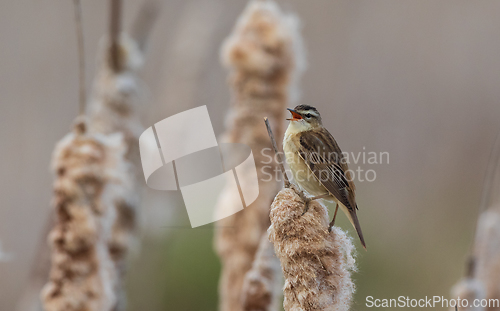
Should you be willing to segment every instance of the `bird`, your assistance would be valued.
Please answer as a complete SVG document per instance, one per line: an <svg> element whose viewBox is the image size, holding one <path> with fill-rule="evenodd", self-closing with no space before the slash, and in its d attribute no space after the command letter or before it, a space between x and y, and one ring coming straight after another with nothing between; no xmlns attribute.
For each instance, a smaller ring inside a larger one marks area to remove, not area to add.
<svg viewBox="0 0 500 311"><path fill-rule="evenodd" d="M283 149L286 161L298 186L313 196L309 200L322 199L336 204L336 210L328 229L330 232L334 223L339 206L346 215L358 234L362 246L367 249L357 215L358 208L355 198L355 186L345 159L335 139L323 125L320 113L315 107L307 105L298 105L293 109L287 108L292 115L290 122L284 136L283 143Z"/></svg>

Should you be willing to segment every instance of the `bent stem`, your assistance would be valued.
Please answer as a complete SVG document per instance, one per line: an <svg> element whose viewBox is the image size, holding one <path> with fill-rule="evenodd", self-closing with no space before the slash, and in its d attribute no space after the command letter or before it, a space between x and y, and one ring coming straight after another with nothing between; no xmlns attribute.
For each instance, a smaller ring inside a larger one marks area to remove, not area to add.
<svg viewBox="0 0 500 311"><path fill-rule="evenodd" d="M271 128L267 117L265 117L264 120L270 139L272 143L272 146L276 156L277 156L277 161L283 176L284 180L284 184L285 188L290 188L291 184L287 176L286 171L284 167L283 160L281 155L278 151L277 145Z"/></svg>

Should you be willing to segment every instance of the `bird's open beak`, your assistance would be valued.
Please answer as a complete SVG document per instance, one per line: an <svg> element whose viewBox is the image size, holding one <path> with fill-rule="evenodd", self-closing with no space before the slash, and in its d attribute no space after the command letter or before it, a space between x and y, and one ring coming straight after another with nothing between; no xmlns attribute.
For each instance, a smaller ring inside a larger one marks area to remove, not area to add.
<svg viewBox="0 0 500 311"><path fill-rule="evenodd" d="M293 121L297 121L303 119L301 115L294 110L289 108L287 108L291 113L292 114L292 118L286 120Z"/></svg>

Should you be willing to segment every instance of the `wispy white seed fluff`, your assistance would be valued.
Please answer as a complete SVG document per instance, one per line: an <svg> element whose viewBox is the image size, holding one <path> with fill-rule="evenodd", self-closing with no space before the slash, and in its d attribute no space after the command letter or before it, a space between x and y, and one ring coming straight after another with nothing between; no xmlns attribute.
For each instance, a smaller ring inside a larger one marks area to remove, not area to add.
<svg viewBox="0 0 500 311"><path fill-rule="evenodd" d="M480 306L481 305L474 306L474 300L479 299L484 299L486 295L484 286L481 281L471 277L467 277L463 279L452 288L451 293L452 296L451 299L461 299L461 303L457 310L460 311L482 311L486 309ZM455 310L454 307L449 310ZM463 302L466 299L467 303Z"/></svg>

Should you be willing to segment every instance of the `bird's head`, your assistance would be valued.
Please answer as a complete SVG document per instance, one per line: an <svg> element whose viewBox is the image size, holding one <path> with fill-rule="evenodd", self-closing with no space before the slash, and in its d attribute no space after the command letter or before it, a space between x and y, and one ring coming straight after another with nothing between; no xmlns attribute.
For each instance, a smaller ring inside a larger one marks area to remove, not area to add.
<svg viewBox="0 0 500 311"><path fill-rule="evenodd" d="M316 108L308 105L297 105L294 109L286 108L292 113L292 118L286 119L290 121L292 126L292 124L305 129L314 129L322 126L322 123L320 114Z"/></svg>

